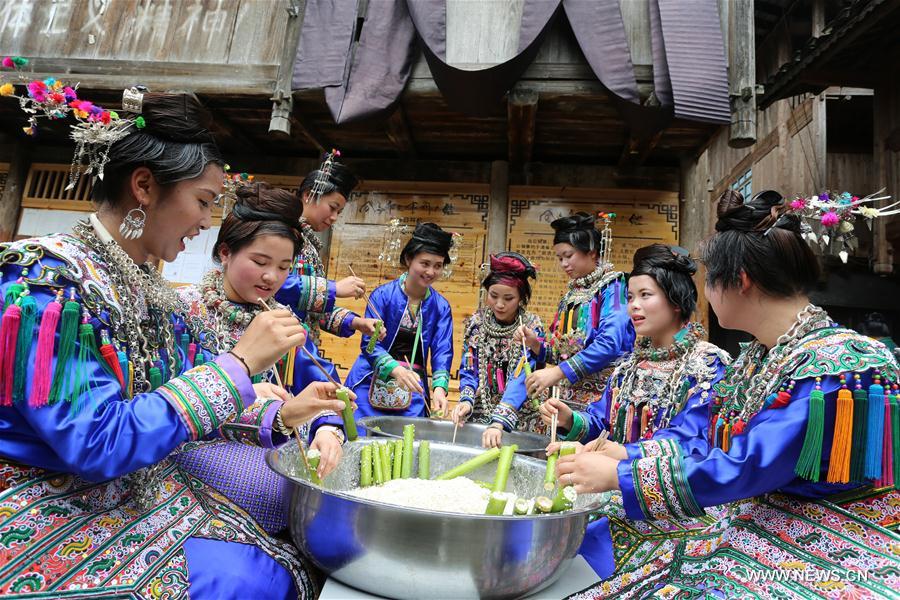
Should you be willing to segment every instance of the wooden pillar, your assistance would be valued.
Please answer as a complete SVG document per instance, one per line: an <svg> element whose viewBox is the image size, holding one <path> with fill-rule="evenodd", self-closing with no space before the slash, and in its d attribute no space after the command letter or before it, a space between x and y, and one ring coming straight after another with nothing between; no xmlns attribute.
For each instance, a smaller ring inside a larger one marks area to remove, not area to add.
<svg viewBox="0 0 900 600"><path fill-rule="evenodd" d="M757 117L756 113L755 46L754 11L753 0L734 0L730 3L727 16L729 25L728 43L729 57L729 81L731 104L731 120L729 146L736 148L743 148L753 145L756 141Z"/></svg>
<svg viewBox="0 0 900 600"><path fill-rule="evenodd" d="M272 98L273 105L269 128L269 132L281 135L290 136L291 130L293 107L293 99L291 91L292 84L293 68L305 14L306 0L289 0L287 9L288 17L275 87Z"/></svg>
<svg viewBox="0 0 900 600"><path fill-rule="evenodd" d="M490 198L488 206L487 225L486 250L488 254L496 253L505 251L507 247L507 223L509 199L509 163L505 161L492 161L491 166L491 175Z"/></svg>
<svg viewBox="0 0 900 600"><path fill-rule="evenodd" d="M892 199L886 202L892 202L900 199L900 68L895 64L879 79L880 84L874 88L874 146L873 151L874 173L873 192L885 187L885 193L891 195ZM893 250L887 238L887 221L898 217L883 217L875 220L873 226L873 269L876 274L885 275L893 273Z"/></svg>
<svg viewBox="0 0 900 600"><path fill-rule="evenodd" d="M0 242L12 241L15 235L21 210L22 197L24 192L24 187L30 163L29 153L25 144L21 142L15 142L16 148L11 157L6 183L0 196Z"/></svg>
<svg viewBox="0 0 900 600"><path fill-rule="evenodd" d="M813 175L814 179L813 184L815 193L820 193L826 191L827 179L827 105L826 94L823 92L813 99L813 112L811 126L813 157L815 162ZM813 0L811 17L812 29L812 37L820 37L825 27L825 19L824 0Z"/></svg>

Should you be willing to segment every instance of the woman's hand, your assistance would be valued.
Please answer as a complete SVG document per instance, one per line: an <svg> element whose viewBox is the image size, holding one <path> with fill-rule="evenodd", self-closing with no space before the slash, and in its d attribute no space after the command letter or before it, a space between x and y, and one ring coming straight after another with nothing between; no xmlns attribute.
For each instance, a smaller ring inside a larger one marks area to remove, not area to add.
<svg viewBox="0 0 900 600"><path fill-rule="evenodd" d="M459 427L463 427L469 416L472 412L472 404L469 402L463 402L458 402L451 415L452 422Z"/></svg>
<svg viewBox="0 0 900 600"><path fill-rule="evenodd" d="M552 442L545 448L546 455L549 456L558 452L564 443L570 446L574 446L576 454L586 451L586 446L578 442Z"/></svg>
<svg viewBox="0 0 900 600"><path fill-rule="evenodd" d="M431 398L431 415L443 419L447 413L449 404L446 391L440 387L432 389Z"/></svg>
<svg viewBox="0 0 900 600"><path fill-rule="evenodd" d="M533 354L537 355L540 351L540 340L537 335L536 331L523 325L516 329L513 338L514 343L518 345L522 345L522 340L524 339L526 345Z"/></svg>
<svg viewBox="0 0 900 600"><path fill-rule="evenodd" d="M344 406L344 402L336 399L336 392L337 386L329 382L313 382L289 401L285 402L281 409L282 421L286 427L298 427L309 421L321 413L327 411L332 411L339 414ZM348 390L352 401L357 397L353 392Z"/></svg>
<svg viewBox="0 0 900 600"><path fill-rule="evenodd" d="M336 282L335 286L336 290L336 297L341 298L362 298L366 288L364 280L358 277L353 276L349 276Z"/></svg>
<svg viewBox="0 0 900 600"><path fill-rule="evenodd" d="M261 383L252 384L257 398L276 398L286 402L293 399L293 395L284 388L269 382L259 382Z"/></svg>
<svg viewBox="0 0 900 600"><path fill-rule="evenodd" d="M502 438L503 430L501 426L493 425L485 429L482 436L482 445L486 448L491 448L500 447L502 444Z"/></svg>
<svg viewBox="0 0 900 600"><path fill-rule="evenodd" d="M305 344L307 331L290 311L282 309L269 311L264 311L256 315L233 348L232 353L242 359L251 377L271 367L290 349Z"/></svg>
<svg viewBox="0 0 900 600"><path fill-rule="evenodd" d="M629 457L624 445L607 440L600 442L599 438L587 443L586 448L590 451L596 451L604 455L617 460L627 460ZM595 449L599 441L601 445L600 450Z"/></svg>
<svg viewBox="0 0 900 600"><path fill-rule="evenodd" d="M375 332L377 319L360 317L355 317L350 325L352 329L359 332L364 335L372 336ZM381 341L386 337L386 331L383 326L380 330L378 340Z"/></svg>
<svg viewBox="0 0 900 600"><path fill-rule="evenodd" d="M573 412L571 408L561 400L551 397L540 405L539 409L539 413L543 422L547 425L551 425L553 413L557 415L557 425L567 430L571 430L573 423Z"/></svg>
<svg viewBox="0 0 900 600"><path fill-rule="evenodd" d="M424 389L421 382L419 375L410 369L401 365L399 365L392 370L390 375L395 381L399 387L409 392L413 392L424 393Z"/></svg>
<svg viewBox="0 0 900 600"><path fill-rule="evenodd" d="M611 458L599 452L583 452L560 457L557 463L556 470L557 480L563 485L573 485L577 494L595 493L619 489L617 467L620 461Z"/></svg>
<svg viewBox="0 0 900 600"><path fill-rule="evenodd" d="M323 478L333 471L338 465L343 454L341 443L338 438L333 427L329 426L322 426L317 430L310 448L319 450L320 454L320 459L317 474L320 478Z"/></svg>
<svg viewBox="0 0 900 600"><path fill-rule="evenodd" d="M529 397L534 397L539 395L547 389L557 384L564 378L564 374L558 366L553 366L533 371L526 379L526 389Z"/></svg>

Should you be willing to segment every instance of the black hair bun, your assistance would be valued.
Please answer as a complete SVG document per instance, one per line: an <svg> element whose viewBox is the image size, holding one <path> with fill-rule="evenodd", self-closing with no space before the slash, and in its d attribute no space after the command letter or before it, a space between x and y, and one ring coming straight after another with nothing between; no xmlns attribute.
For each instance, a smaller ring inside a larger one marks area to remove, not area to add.
<svg viewBox="0 0 900 600"><path fill-rule="evenodd" d="M240 185L236 191L236 202L231 211L236 218L245 221L280 221L294 228L299 229L299 220L302 213L302 202L298 196L291 191L273 186L263 181Z"/></svg>
<svg viewBox="0 0 900 600"><path fill-rule="evenodd" d="M717 212L718 220L715 227L717 231L722 232L731 230L744 232L759 231L764 231L773 226L790 230L800 233L800 221L799 216L789 212L785 205L783 196L776 191L768 190L757 193L749 201L745 201L741 193L733 190L728 190L720 196L717 206Z"/></svg>
<svg viewBox="0 0 900 600"><path fill-rule="evenodd" d="M216 143L210 129L213 121L210 113L193 93L156 93L148 92L143 95L142 114L147 124L145 128L138 131L163 140L180 143L193 144Z"/></svg>
<svg viewBox="0 0 900 600"><path fill-rule="evenodd" d="M578 212L570 216L556 219L551 223L551 227L557 232L565 232L585 230L592 230L596 228L596 216L583 212Z"/></svg>
<svg viewBox="0 0 900 600"><path fill-rule="evenodd" d="M439 254L448 254L452 244L452 234L443 230L439 226L434 223L428 222L418 223L413 234L412 239L433 247L440 250Z"/></svg>
<svg viewBox="0 0 900 600"><path fill-rule="evenodd" d="M698 269L696 263L684 249L657 243L640 248L634 253L632 272L648 271L652 269L659 268L682 273L689 277L694 275Z"/></svg>

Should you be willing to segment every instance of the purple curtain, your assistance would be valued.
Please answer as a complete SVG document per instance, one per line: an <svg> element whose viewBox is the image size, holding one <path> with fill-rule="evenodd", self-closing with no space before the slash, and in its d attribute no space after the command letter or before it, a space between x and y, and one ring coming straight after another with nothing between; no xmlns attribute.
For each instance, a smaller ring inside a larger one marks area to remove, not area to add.
<svg viewBox="0 0 900 600"><path fill-rule="evenodd" d="M525 0L520 28L519 54L504 63L476 71L458 69L446 63L446 0L370 0L359 41L354 49L352 41L356 18L356 3L348 0L309 0L294 71L294 89L324 87L328 105L337 124L365 117L390 109L400 96L408 80L419 40L432 74L449 106L466 114L483 116L503 109L502 99L532 62L561 5L592 70L611 95L633 131L647 136L660 129L673 115L687 119L726 123L730 120L726 63L716 0L650 0L650 25L655 93L663 108L648 108L641 105L618 0Z"/></svg>

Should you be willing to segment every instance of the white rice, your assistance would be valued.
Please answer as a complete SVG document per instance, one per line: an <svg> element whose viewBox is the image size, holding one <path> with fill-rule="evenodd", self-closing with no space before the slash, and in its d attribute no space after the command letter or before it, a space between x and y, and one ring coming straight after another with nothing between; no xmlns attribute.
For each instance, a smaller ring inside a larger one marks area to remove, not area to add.
<svg viewBox="0 0 900 600"><path fill-rule="evenodd" d="M391 480L383 485L349 490L349 494L362 498L390 504L421 509L469 514L484 514L487 506L490 491L464 476L445 481L436 480L404 479Z"/></svg>

